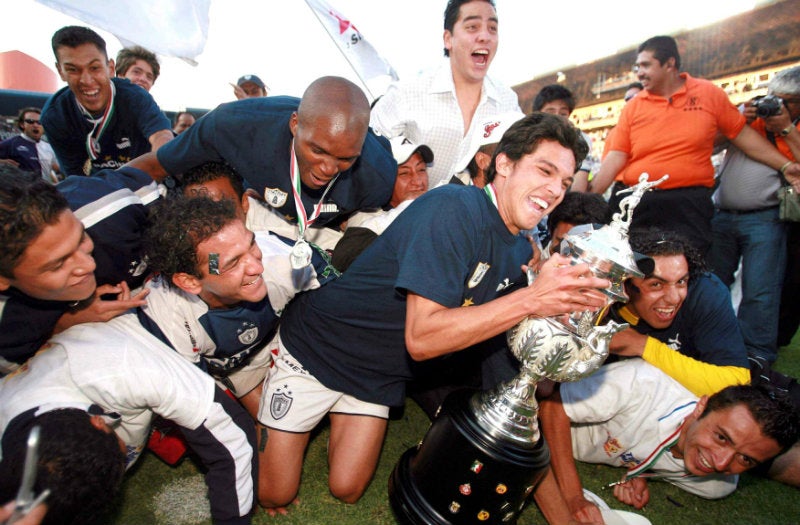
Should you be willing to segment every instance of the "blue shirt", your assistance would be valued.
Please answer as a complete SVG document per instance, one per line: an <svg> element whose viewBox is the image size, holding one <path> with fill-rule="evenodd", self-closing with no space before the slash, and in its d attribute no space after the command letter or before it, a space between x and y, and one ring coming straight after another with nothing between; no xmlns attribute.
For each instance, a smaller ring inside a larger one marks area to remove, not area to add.
<svg viewBox="0 0 800 525"><path fill-rule="evenodd" d="M0 158L14 160L19 164L19 168L25 171L33 172L38 174L41 173L41 166L39 161L36 143L21 135L19 135L0 142Z"/></svg>
<svg viewBox="0 0 800 525"><path fill-rule="evenodd" d="M116 89L115 108L107 127L99 139L100 153L98 158L92 161L91 174L106 168L114 169L151 150L150 135L162 130L171 130L171 124L148 92L126 79L112 78ZM93 126L79 108L74 95L69 88L65 87L55 93L46 103L41 114L41 121L57 157L62 172L68 175L84 175L83 167L88 158L87 136L92 130Z"/></svg>
<svg viewBox="0 0 800 525"><path fill-rule="evenodd" d="M158 161L170 175L176 175L203 163L213 161L226 162L236 169L250 186L264 195L267 202L288 221L296 222L297 218L290 175L290 150L293 138L289 128L289 120L298 107L300 100L293 97L279 96L246 99L221 105L201 118L194 125L160 148L157 153ZM343 215L359 209L378 208L388 203L392 193L397 170L388 141L368 131L359 159L347 170L341 172L326 197L322 212L313 226L320 227ZM322 196L324 189L316 190L301 185L301 198L309 217Z"/></svg>
<svg viewBox="0 0 800 525"><path fill-rule="evenodd" d="M430 191L415 200L353 263L341 277L322 288L299 295L288 306L281 321L281 338L289 352L326 387L352 395L364 401L393 406L403 405L405 393L405 381L413 377L412 362L405 345L406 295L411 292L449 308L482 304L492 300L521 273L520 266L531 258L531 245L521 236L512 234L504 224L496 208L482 191L473 186L447 185Z"/></svg>

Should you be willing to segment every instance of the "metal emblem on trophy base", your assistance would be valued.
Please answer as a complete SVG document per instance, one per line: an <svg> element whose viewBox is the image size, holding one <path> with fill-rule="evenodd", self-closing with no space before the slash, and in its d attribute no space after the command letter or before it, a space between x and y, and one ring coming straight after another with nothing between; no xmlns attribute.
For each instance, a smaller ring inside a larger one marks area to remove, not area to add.
<svg viewBox="0 0 800 525"><path fill-rule="evenodd" d="M389 495L393 511L401 523L418 525L481 524L515 523L529 496L546 472L550 459L549 450L538 429L538 405L535 399L536 383L545 378L560 382L577 380L594 372L606 359L611 336L628 325L611 322L599 326L608 307L596 312L581 312L557 318L526 318L507 332L509 348L520 363L520 374L488 391L461 390L448 395L422 442L404 453L390 476ZM627 237L633 211L644 192L666 179L650 182L643 173L637 185L625 190L632 193L620 202L620 212L615 214L608 226L567 236L562 244L562 254L571 258L573 264L588 263L595 275L609 279L612 284L605 292L611 302L628 300L623 288L624 279L642 275L638 269ZM529 285L536 278L529 274Z"/></svg>

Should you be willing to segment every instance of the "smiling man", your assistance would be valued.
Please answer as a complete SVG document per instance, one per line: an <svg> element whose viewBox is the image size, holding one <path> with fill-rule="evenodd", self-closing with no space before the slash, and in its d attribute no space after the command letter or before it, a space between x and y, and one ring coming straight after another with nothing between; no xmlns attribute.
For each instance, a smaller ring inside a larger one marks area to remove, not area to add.
<svg viewBox="0 0 800 525"><path fill-rule="evenodd" d="M654 269L643 278L632 278L625 283L630 302L613 306L610 316L621 322L628 322L631 327L613 336L610 349L612 354L631 357L641 357L672 377L696 395L710 395L729 385L746 384L751 380L745 346L727 288L715 275L707 271L698 251L684 238L674 232L655 229L646 231L631 230L630 241L633 249L654 259Z"/></svg>
<svg viewBox="0 0 800 525"><path fill-rule="evenodd" d="M140 46L132 46L134 47L124 48L117 53L116 64L116 75L121 78L125 78L149 92L160 74L160 65L154 53Z"/></svg>
<svg viewBox="0 0 800 525"><path fill-rule="evenodd" d="M704 254L710 246L712 237L711 221L714 213L711 195L715 182L715 171L710 159L719 133L750 157L784 174L796 189L800 191L800 164L791 161L765 138L749 126L723 90L707 80L694 78L681 70L681 59L676 40L669 36L654 36L638 46L634 69L644 89L624 107L608 147L609 151L591 182L591 191L602 195L620 171L624 169L622 182L616 184L610 200L611 209L616 209L622 197L618 192L628 186L636 184L641 174L647 172L651 181L670 175L657 189L644 195L632 222L633 228L654 226L679 231Z"/></svg>
<svg viewBox="0 0 800 525"><path fill-rule="evenodd" d="M604 294L594 289L609 286L609 281L592 276L585 264L569 266L566 258L555 256L543 269L532 286L497 297L510 282L523 276L521 266L530 262L532 246L519 232L534 226L560 202L588 148L568 121L553 115L535 114L518 121L505 133L488 173L489 184L484 190L471 186L446 185L421 195L356 259L342 277L321 288L295 297L283 314L278 335L271 344L277 355L262 397L259 419L269 430L261 438L260 503L267 507L282 507L293 501L299 486L304 451L312 429L326 414L330 414L329 485L332 495L350 504L358 500L370 482L381 450L390 406L401 406L405 401L405 382L413 378L414 363L459 351L506 331L528 315L549 316L579 310L596 309L605 304Z"/></svg>
<svg viewBox="0 0 800 525"><path fill-rule="evenodd" d="M342 234L334 227L350 213L357 210L382 207L390 200L397 169L387 141L369 131L369 104L362 90L350 81L339 77L323 77L312 82L301 99L286 96L251 98L220 105L156 153L144 155L129 164L143 170L159 181L169 174L176 175L206 162L225 162L234 168L258 194L262 194L266 205L273 211L273 219L265 228L296 240L302 231L304 238L331 250Z"/></svg>
<svg viewBox="0 0 800 525"><path fill-rule="evenodd" d="M429 170L429 187L434 188L465 167L457 165L462 158L471 158L472 134L484 132L478 124L500 113L520 110L516 93L486 75L496 54L499 40L498 19L493 0L449 0L444 13L444 54L447 59L437 69L406 82L402 81L392 84L384 95L376 103L371 116L371 127L388 138L403 135L416 144L427 144L433 150L435 161Z"/></svg>
<svg viewBox="0 0 800 525"><path fill-rule="evenodd" d="M655 367L640 360L630 360L604 366L591 376L576 382L561 384L559 392L540 402L540 419L543 433L551 449L551 465L560 489L574 519L583 523L603 523L597 506L585 500L574 460L628 468L621 482L614 486L614 497L641 510L649 501L647 478L664 480L698 496L710 499L725 497L735 490L739 474L769 460L792 446L800 434L800 422L793 406L785 396L768 388L741 385L728 387L713 395L698 398Z"/></svg>
<svg viewBox="0 0 800 525"><path fill-rule="evenodd" d="M42 112L42 123L60 164L62 172L68 175L89 175L105 168L117 168L143 153L154 151L172 138L171 124L150 95L125 79L112 78L114 70L114 61L108 59L105 42L97 33L86 27L68 26L57 31L52 38L52 46L56 59L56 68L61 78L69 85L55 93L46 103Z"/></svg>

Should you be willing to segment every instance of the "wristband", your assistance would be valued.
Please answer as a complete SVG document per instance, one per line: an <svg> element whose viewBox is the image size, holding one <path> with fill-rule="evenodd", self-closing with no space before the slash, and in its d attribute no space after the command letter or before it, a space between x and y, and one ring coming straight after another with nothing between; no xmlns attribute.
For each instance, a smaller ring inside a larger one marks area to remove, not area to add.
<svg viewBox="0 0 800 525"><path fill-rule="evenodd" d="M794 127L794 124L790 124L789 126L779 132L780 136L784 137L788 135Z"/></svg>
<svg viewBox="0 0 800 525"><path fill-rule="evenodd" d="M787 161L779 170L782 175L785 175L786 170L790 165L794 163L793 161Z"/></svg>

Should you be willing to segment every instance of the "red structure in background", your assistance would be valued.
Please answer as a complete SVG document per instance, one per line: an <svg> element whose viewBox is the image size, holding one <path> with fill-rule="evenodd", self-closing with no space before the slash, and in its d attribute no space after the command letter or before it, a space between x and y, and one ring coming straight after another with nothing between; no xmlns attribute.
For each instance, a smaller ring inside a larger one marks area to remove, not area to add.
<svg viewBox="0 0 800 525"><path fill-rule="evenodd" d="M36 59L18 50L13 50L0 53L0 89L5 89L52 94L60 87L60 79L55 72Z"/></svg>

